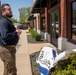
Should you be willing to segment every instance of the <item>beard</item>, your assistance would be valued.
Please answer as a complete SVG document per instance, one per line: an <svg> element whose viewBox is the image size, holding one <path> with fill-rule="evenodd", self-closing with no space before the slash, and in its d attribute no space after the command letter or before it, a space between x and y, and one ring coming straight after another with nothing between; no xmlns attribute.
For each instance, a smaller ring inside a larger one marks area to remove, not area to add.
<svg viewBox="0 0 76 75"><path fill-rule="evenodd" d="M11 14L6 14L7 17L10 18L14 15Z"/></svg>

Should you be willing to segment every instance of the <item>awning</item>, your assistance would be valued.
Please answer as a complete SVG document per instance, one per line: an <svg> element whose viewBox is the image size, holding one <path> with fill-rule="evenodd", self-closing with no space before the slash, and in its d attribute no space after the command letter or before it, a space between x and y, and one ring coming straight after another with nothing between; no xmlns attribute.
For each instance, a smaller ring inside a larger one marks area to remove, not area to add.
<svg viewBox="0 0 76 75"><path fill-rule="evenodd" d="M31 8L31 13L39 13L41 11L39 10L44 10L45 7L47 7L47 0L35 0L35 2L34 2L32 7Z"/></svg>
<svg viewBox="0 0 76 75"><path fill-rule="evenodd" d="M34 19L37 18L33 16L35 15L30 15L27 20L29 21Z"/></svg>
<svg viewBox="0 0 76 75"><path fill-rule="evenodd" d="M35 0L35 1L32 6L31 9L31 13L40 13L40 10L44 10L45 7L47 7L48 1L46 0ZM59 0L49 0L51 1L50 5L54 6L55 4L59 2Z"/></svg>

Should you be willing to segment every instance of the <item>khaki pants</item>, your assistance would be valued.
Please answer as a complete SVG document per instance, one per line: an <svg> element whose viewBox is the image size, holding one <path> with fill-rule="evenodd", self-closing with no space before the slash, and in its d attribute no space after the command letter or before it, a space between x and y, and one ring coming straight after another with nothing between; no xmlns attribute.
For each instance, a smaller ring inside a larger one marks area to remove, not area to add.
<svg viewBox="0 0 76 75"><path fill-rule="evenodd" d="M15 47L11 47L7 46L9 47L4 47L0 46L0 55L1 59L4 63L4 74L2 75L17 75L16 72L16 67L15 58L16 48Z"/></svg>

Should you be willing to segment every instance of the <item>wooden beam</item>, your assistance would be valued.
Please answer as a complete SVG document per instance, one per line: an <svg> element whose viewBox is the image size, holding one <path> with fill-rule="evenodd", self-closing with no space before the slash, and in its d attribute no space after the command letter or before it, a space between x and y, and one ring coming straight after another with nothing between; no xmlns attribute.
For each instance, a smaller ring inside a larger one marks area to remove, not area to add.
<svg viewBox="0 0 76 75"><path fill-rule="evenodd" d="M46 9L44 8L33 8L36 10L40 9L38 10L42 9Z"/></svg>

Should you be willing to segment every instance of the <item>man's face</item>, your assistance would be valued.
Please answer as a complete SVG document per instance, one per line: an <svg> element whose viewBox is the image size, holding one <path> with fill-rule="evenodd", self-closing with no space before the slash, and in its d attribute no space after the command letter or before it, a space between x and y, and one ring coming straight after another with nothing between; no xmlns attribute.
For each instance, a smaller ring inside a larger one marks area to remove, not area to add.
<svg viewBox="0 0 76 75"><path fill-rule="evenodd" d="M5 8L4 12L6 16L6 17L11 18L12 16L12 12L10 6L6 6L3 8Z"/></svg>

